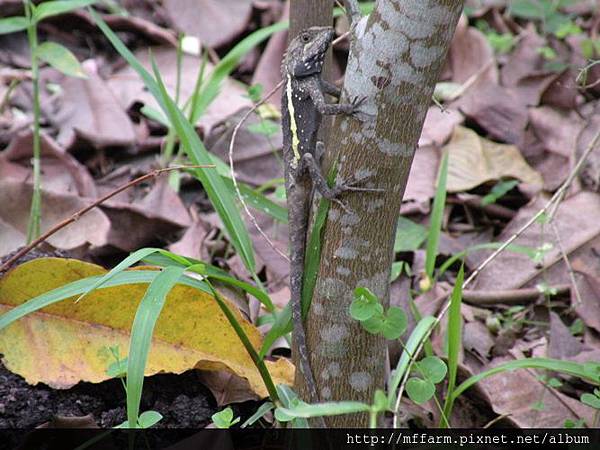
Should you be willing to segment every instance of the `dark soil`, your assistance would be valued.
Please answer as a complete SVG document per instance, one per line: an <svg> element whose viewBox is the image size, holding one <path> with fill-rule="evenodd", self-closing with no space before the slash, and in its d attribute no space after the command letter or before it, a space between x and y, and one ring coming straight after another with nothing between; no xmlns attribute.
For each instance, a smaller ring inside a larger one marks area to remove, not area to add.
<svg viewBox="0 0 600 450"><path fill-rule="evenodd" d="M26 383L23 378L10 372L0 363L0 428L33 428L50 421L56 416L85 416L91 414L97 425L103 428L113 427L126 420L125 392L121 381L115 379L96 384L88 383L80 383L68 390L56 390L42 384L32 386ZM155 426L161 428L202 428L211 422L211 415L217 411L216 403L210 391L199 382L196 371L190 370L180 375L162 374L149 377L145 379L140 411L153 410L163 414L163 419Z"/></svg>

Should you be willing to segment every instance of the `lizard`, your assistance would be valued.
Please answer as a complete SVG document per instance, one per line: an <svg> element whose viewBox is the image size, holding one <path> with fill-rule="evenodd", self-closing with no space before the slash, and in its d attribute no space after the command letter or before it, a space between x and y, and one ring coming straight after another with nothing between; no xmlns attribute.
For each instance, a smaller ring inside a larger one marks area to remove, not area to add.
<svg viewBox="0 0 600 450"><path fill-rule="evenodd" d="M317 402L319 398L314 377L310 365L303 322L301 300L307 231L310 205L314 188L325 198L340 203L336 198L340 193L350 190L372 190L337 184L333 187L329 187L320 167L320 159L324 151L324 144L316 139L323 114L330 115L341 114L356 115L360 106L365 99L356 97L351 103L332 104L325 102L324 93L340 98L341 91L337 86L322 79L321 73L326 53L333 40L335 33L332 27L311 27L298 34L290 43L283 59L282 68L284 87L282 99L283 154L288 212L290 251L290 282L293 335L298 353L297 358L297 366L305 381L311 402Z"/></svg>

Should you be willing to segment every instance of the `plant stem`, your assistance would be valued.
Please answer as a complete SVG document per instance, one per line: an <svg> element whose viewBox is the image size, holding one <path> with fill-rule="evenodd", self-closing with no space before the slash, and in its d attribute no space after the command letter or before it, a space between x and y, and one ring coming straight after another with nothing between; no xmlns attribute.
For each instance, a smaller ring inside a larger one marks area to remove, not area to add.
<svg viewBox="0 0 600 450"><path fill-rule="evenodd" d="M280 404L279 397L271 376L265 364L264 360L260 358L242 327L238 322L236 317L230 310L226 302L220 295L207 278L205 281L211 290L214 297L218 305L236 333L242 344L253 361L266 387L272 402L279 407Z"/></svg>
<svg viewBox="0 0 600 450"><path fill-rule="evenodd" d="M30 213L27 231L27 242L28 244L40 235L41 209L41 167L40 134L40 115L39 68L37 56L38 37L37 34L37 24L33 18L32 4L27 0L24 5L26 14L29 24L27 28L27 32L31 55L31 67L33 91L33 157L32 161L33 169L33 190Z"/></svg>
<svg viewBox="0 0 600 450"><path fill-rule="evenodd" d="M377 419L378 413L376 410L372 409L369 414L369 428L373 429L376 428L377 428Z"/></svg>

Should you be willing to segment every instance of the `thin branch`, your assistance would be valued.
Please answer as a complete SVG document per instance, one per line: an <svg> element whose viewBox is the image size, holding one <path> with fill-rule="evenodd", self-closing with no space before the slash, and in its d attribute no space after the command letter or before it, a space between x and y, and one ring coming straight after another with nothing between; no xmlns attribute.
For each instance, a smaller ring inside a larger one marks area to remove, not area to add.
<svg viewBox="0 0 600 450"><path fill-rule="evenodd" d="M281 80L270 92L245 113L241 119L236 125L233 131L228 151L231 178L233 182L236 193L246 213L255 227L268 244L281 256L289 262L288 256L277 247L275 245L262 229L258 223L257 220L250 210L243 197L239 188L234 169L233 152L238 131L250 115L257 110L259 106L263 104L284 84L284 80Z"/></svg>
<svg viewBox="0 0 600 450"><path fill-rule="evenodd" d="M528 229L535 222L552 208L548 216L548 221L552 220L555 214L559 204L562 200L568 189L583 166L583 165L600 139L600 129L590 143L578 162L565 181L543 208L541 209L533 216L514 234L506 241L484 261L473 272L463 284L463 288L470 284L485 267Z"/></svg>
<svg viewBox="0 0 600 450"><path fill-rule="evenodd" d="M567 254L565 251L558 229L553 221L550 225L555 235L556 241L569 275L575 296L577 306L580 306L582 303L582 299L580 294L575 276L575 274Z"/></svg>
<svg viewBox="0 0 600 450"><path fill-rule="evenodd" d="M123 191L133 186L152 178L154 178L163 173L175 170L195 169L206 168L214 168L214 165L191 165L187 166L177 166L154 170L127 183L110 192L104 196L96 200L89 205L81 209L69 217L58 223L46 232L26 246L17 252L0 267L0 274L9 268L19 259L28 253L51 236L63 228L72 223L91 210Z"/></svg>
<svg viewBox="0 0 600 450"><path fill-rule="evenodd" d="M483 306L501 304L517 305L534 301L543 294L538 288L521 288L523 289L499 290L487 290L483 291L475 290L467 290L463 291L463 302ZM556 291L554 295L563 295L570 292L570 284L560 284L549 288Z"/></svg>

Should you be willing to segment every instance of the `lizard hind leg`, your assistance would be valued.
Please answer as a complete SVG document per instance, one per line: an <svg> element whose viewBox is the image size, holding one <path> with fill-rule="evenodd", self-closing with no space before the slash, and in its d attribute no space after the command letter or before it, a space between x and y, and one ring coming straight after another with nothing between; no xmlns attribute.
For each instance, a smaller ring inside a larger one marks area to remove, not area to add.
<svg viewBox="0 0 600 450"><path fill-rule="evenodd" d="M320 161L324 153L324 144L318 140L315 150L315 156L307 152L302 156L299 167L299 171L307 170L315 188L321 195L329 200L335 201L340 194L344 192L371 192L373 193L384 192L384 189L365 187L359 186L367 181L369 177L359 178L352 177L342 182L337 182L333 188L329 186L325 177L322 172L320 165Z"/></svg>
<svg viewBox="0 0 600 450"><path fill-rule="evenodd" d="M314 157L316 161L319 165L320 166L322 165L323 159L325 152L325 146L323 142L321 141L317 141L315 147L315 155Z"/></svg>

